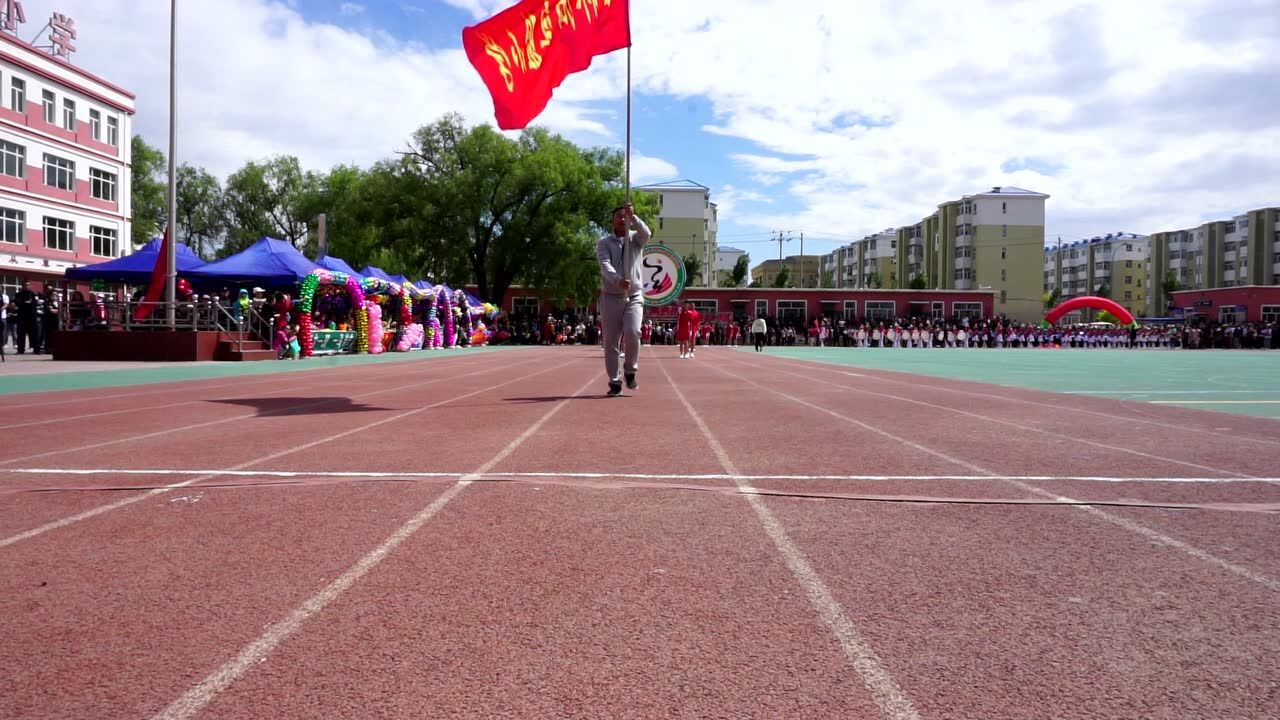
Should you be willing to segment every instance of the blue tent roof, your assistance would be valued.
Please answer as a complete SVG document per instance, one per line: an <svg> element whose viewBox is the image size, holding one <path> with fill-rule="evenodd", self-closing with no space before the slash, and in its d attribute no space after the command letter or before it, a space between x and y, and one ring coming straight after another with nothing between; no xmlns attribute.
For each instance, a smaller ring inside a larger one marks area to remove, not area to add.
<svg viewBox="0 0 1280 720"><path fill-rule="evenodd" d="M332 271L345 273L350 276L358 278L362 276L342 259L324 255L316 259L316 264Z"/></svg>
<svg viewBox="0 0 1280 720"><path fill-rule="evenodd" d="M137 285L148 284L162 245L162 239L153 239L137 252L120 258L85 266L67 269L66 278L80 280L99 280ZM180 276L205 265L204 261L195 254L187 245L179 243L175 250L177 271Z"/></svg>
<svg viewBox="0 0 1280 720"><path fill-rule="evenodd" d="M394 275L390 277L392 281L402 286L410 284L409 280L403 275Z"/></svg>
<svg viewBox="0 0 1280 720"><path fill-rule="evenodd" d="M429 282L424 280L420 280L413 284L420 289L425 290L431 290L435 287Z"/></svg>
<svg viewBox="0 0 1280 720"><path fill-rule="evenodd" d="M213 262L189 274L193 277L230 282L256 283L279 287L297 284L319 266L307 258L290 243L285 241L265 237L238 254Z"/></svg>
<svg viewBox="0 0 1280 720"><path fill-rule="evenodd" d="M388 282L395 282L386 272L379 268L370 265L366 267L359 273L365 277L375 277Z"/></svg>

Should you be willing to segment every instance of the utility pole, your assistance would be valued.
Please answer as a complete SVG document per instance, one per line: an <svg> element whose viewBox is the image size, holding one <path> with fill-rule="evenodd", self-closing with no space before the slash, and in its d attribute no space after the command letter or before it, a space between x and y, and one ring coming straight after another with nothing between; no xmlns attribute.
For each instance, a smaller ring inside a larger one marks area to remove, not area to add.
<svg viewBox="0 0 1280 720"><path fill-rule="evenodd" d="M802 230L800 234L800 264L801 268L800 273L801 288L805 287L804 280L805 259L804 250L804 234Z"/></svg>

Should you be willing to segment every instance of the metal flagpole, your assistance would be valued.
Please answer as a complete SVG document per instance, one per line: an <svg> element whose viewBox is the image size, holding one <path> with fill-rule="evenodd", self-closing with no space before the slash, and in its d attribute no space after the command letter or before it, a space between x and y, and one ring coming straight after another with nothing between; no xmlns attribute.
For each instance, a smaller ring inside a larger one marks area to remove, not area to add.
<svg viewBox="0 0 1280 720"><path fill-rule="evenodd" d="M175 167L176 133L175 69L176 65L176 0L171 0L170 56L169 71L169 140L168 163L167 258L167 276L165 300L167 305L166 318L168 328L173 331L176 327L175 303L176 299L176 171Z"/></svg>

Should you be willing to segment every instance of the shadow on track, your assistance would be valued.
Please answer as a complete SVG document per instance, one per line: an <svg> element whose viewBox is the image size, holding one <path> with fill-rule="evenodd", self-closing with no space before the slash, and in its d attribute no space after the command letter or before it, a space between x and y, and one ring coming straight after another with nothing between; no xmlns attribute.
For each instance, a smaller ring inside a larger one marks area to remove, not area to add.
<svg viewBox="0 0 1280 720"><path fill-rule="evenodd" d="M244 398L209 400L212 402L256 408L259 417L269 413L271 417L283 417L293 415L321 415L383 411L388 409L353 402L349 397L272 397L270 398Z"/></svg>

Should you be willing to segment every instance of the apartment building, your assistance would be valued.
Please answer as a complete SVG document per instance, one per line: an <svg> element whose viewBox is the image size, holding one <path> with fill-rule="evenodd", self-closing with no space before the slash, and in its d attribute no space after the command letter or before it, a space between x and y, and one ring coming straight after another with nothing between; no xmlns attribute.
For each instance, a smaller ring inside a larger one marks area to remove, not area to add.
<svg viewBox="0 0 1280 720"><path fill-rule="evenodd" d="M715 253L715 286L724 286L725 282L732 278L733 271L740 258L747 255L746 251L728 246L718 246Z"/></svg>
<svg viewBox="0 0 1280 720"><path fill-rule="evenodd" d="M751 283L764 288L772 288L778 275L786 266L791 286L799 288L818 288L819 274L824 256L812 255L794 255L779 259L768 259L751 269ZM804 267L804 275L800 272Z"/></svg>
<svg viewBox="0 0 1280 720"><path fill-rule="evenodd" d="M1151 274L1151 237L1134 233L1119 232L1044 248L1043 293L1051 294L1058 290L1060 301L1079 296L1103 294L1124 307L1137 317L1149 316L1153 297L1154 284Z"/></svg>
<svg viewBox="0 0 1280 720"><path fill-rule="evenodd" d="M718 214L716 204L710 200L711 191L708 187L688 180L674 182L646 185L633 188L638 192L651 193L657 197L659 210L656 225L650 229L654 233L651 242L661 244L675 251L682 257L694 256L700 260L701 267L707 270L702 277L689 278L690 283L705 286L714 282L716 274L710 270L716 267Z"/></svg>
<svg viewBox="0 0 1280 720"><path fill-rule="evenodd" d="M1280 208L1270 207L1247 211L1227 220L1211 221L1192 228L1154 233L1151 237L1151 277L1155 285L1150 308L1152 314L1164 315L1172 306L1172 298L1164 286L1175 280L1180 290L1204 290L1250 286L1280 286Z"/></svg>
<svg viewBox="0 0 1280 720"><path fill-rule="evenodd" d="M30 44L17 35L26 18L17 4L0 5L0 284L11 296L22 282L33 281L34 288L61 284L66 269L126 255L130 246L130 144L134 95L71 63L77 33L73 19L56 12Z"/></svg>
<svg viewBox="0 0 1280 720"><path fill-rule="evenodd" d="M898 230L891 228L867 236L860 240L841 247L822 257L821 277L831 281L830 286L838 288L877 289L881 288L892 289L902 287L897 282L897 256Z"/></svg>

